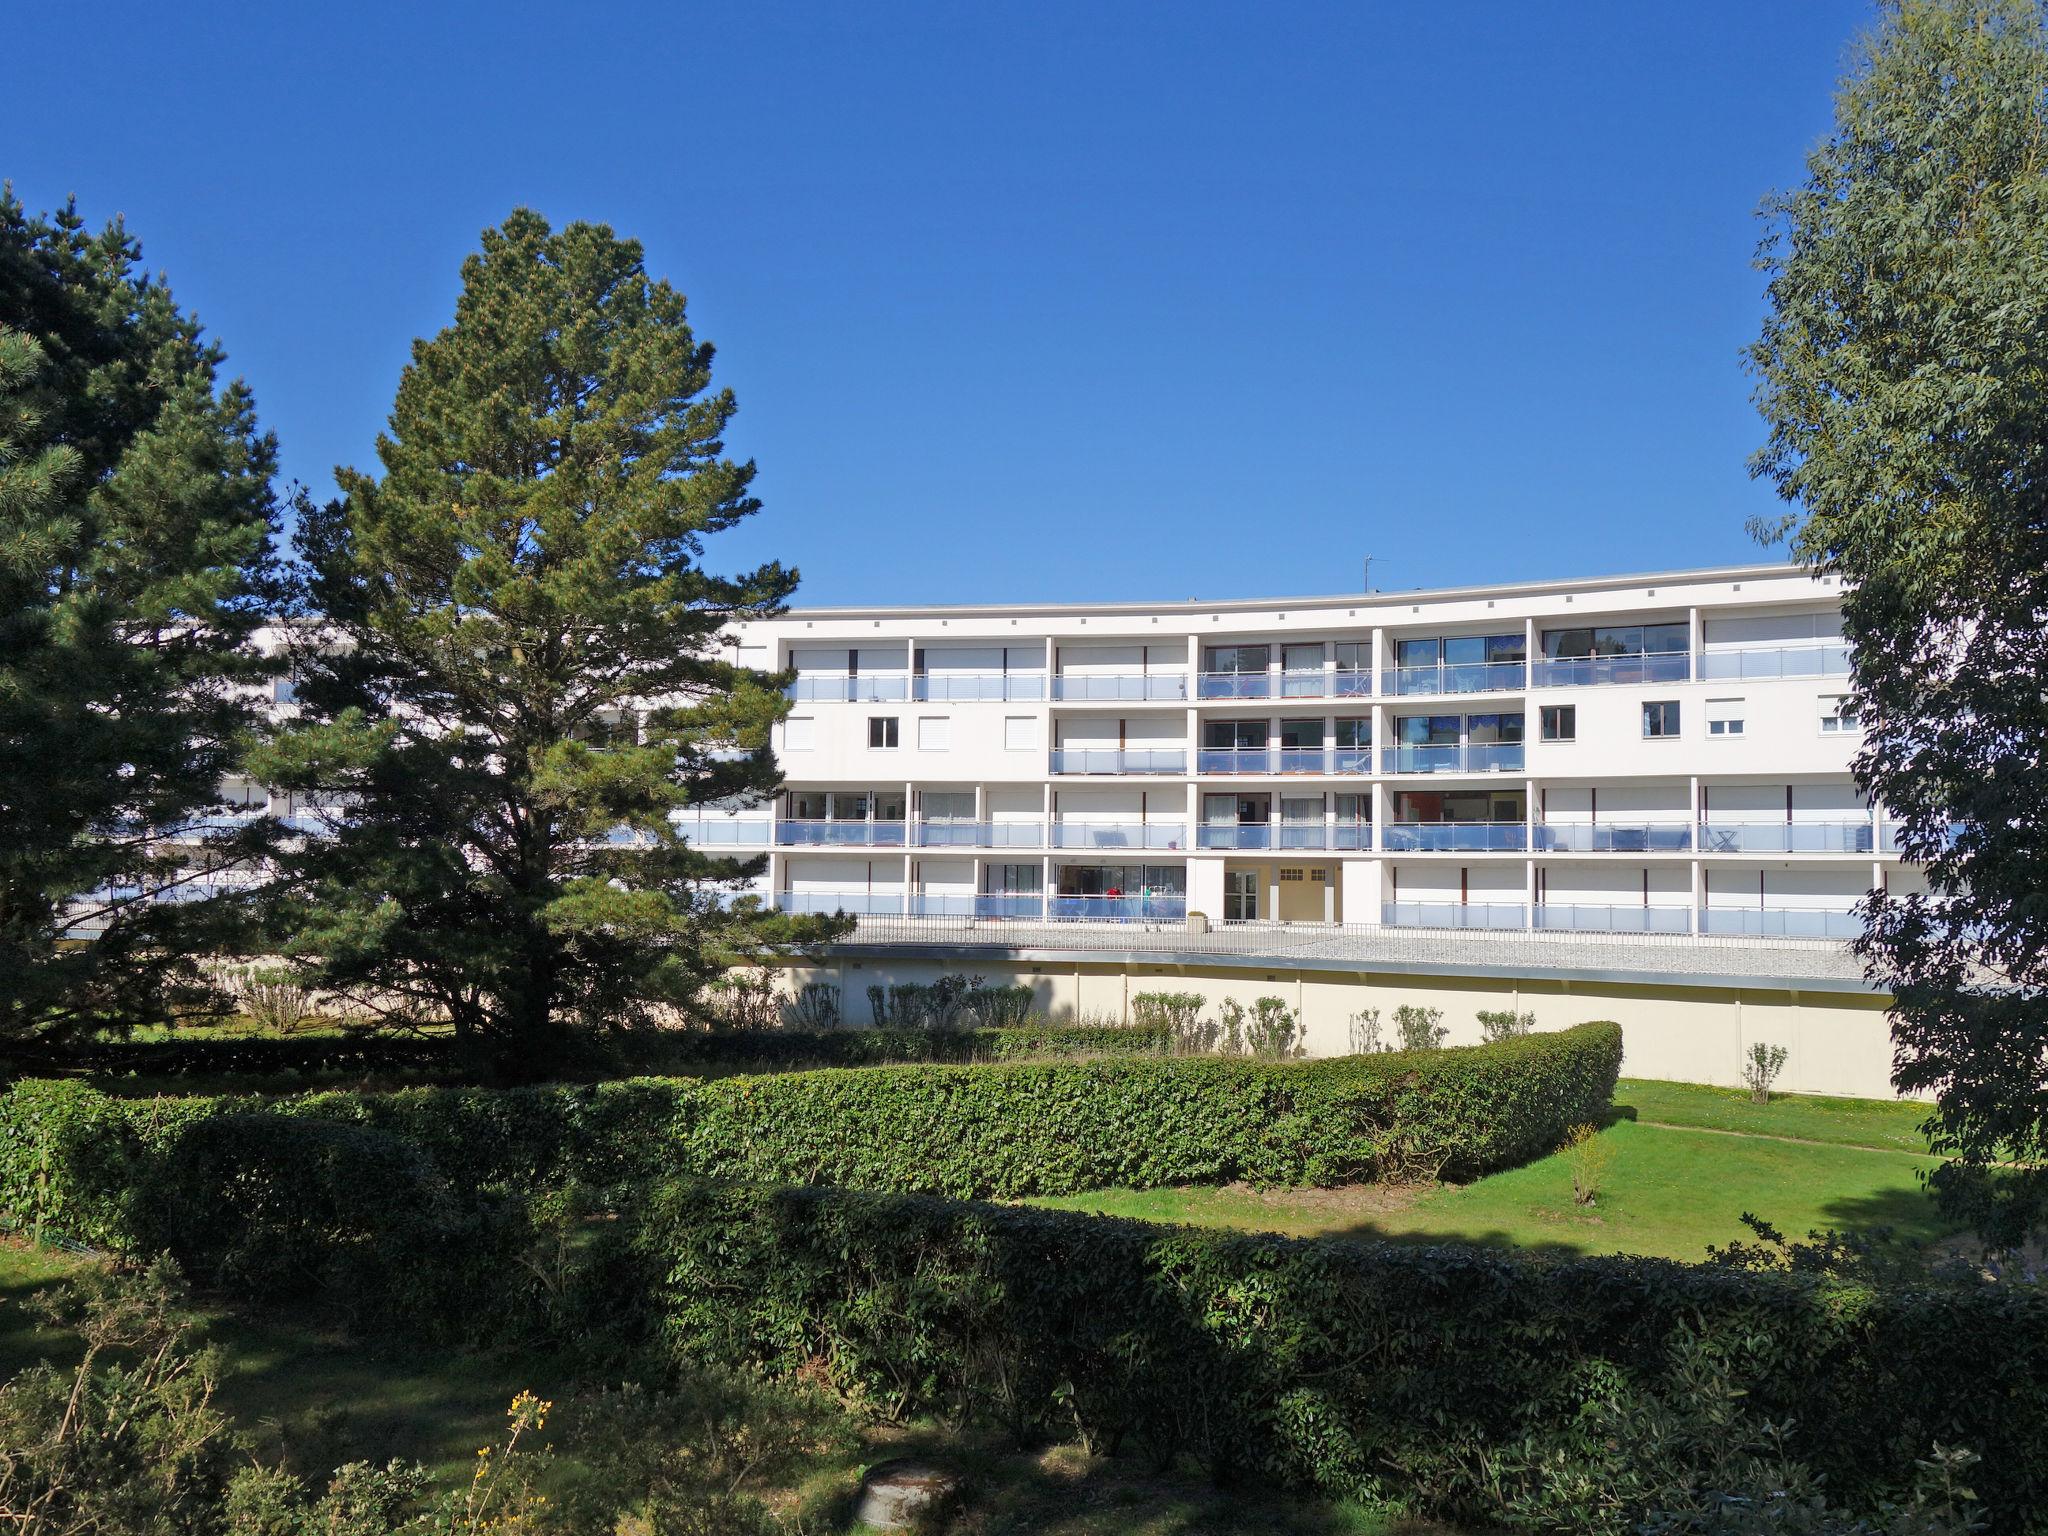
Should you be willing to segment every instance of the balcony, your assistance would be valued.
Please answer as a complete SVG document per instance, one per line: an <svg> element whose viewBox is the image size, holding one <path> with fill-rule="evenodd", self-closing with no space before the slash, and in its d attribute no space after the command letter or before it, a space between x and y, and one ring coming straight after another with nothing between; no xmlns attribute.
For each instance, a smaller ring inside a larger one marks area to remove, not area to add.
<svg viewBox="0 0 2048 1536"><path fill-rule="evenodd" d="M1320 820L1276 823L1209 823L1198 828L1198 847L1206 850L1243 851L1278 849L1285 850L1322 850L1331 846L1331 829Z"/></svg>
<svg viewBox="0 0 2048 1536"><path fill-rule="evenodd" d="M1615 655L1562 659L1539 659L1532 664L1530 683L1536 687L1563 687L1601 685L1657 684L1689 681L1691 674L1691 656L1683 651L1634 655Z"/></svg>
<svg viewBox="0 0 2048 1536"><path fill-rule="evenodd" d="M798 819L780 819L775 824L775 842L780 847L903 847L905 842L905 823L898 821Z"/></svg>
<svg viewBox="0 0 2048 1536"><path fill-rule="evenodd" d="M705 847L767 847L773 839L774 824L764 818L750 819L718 817L679 818L674 824L676 830L690 845Z"/></svg>
<svg viewBox="0 0 2048 1536"><path fill-rule="evenodd" d="M1521 690L1526 686L1527 670L1523 662L1451 664L1387 669L1382 672L1382 692L1391 695L1438 695Z"/></svg>
<svg viewBox="0 0 2048 1536"><path fill-rule="evenodd" d="M1044 845L1044 823L1034 820L998 822L968 822L922 821L911 824L911 845L918 847L1012 848L1038 848Z"/></svg>
<svg viewBox="0 0 2048 1536"><path fill-rule="evenodd" d="M1137 850L1180 851L1188 846L1186 824L1181 822L1113 823L1055 822L1052 829L1052 847L1059 849Z"/></svg>
<svg viewBox="0 0 2048 1536"><path fill-rule="evenodd" d="M1274 826L1269 823L1210 823L1197 828L1198 847L1207 850L1243 851L1271 849L1274 845Z"/></svg>
<svg viewBox="0 0 2048 1536"><path fill-rule="evenodd" d="M1198 675L1198 696L1202 699L1265 699L1273 696L1271 675L1267 672L1261 672L1223 673L1204 672Z"/></svg>
<svg viewBox="0 0 2048 1536"><path fill-rule="evenodd" d="M1042 918L1044 914L1044 897L1038 893L984 893L961 889L918 887L911 892L908 904L909 914L915 916L958 916L995 919L1008 918Z"/></svg>
<svg viewBox="0 0 2048 1536"><path fill-rule="evenodd" d="M906 909L905 895L900 889L876 891L856 888L844 890L783 891L775 893L766 904L781 912L800 915L830 915L842 912L859 916L903 916Z"/></svg>
<svg viewBox="0 0 2048 1536"><path fill-rule="evenodd" d="M1684 853L1692 848L1692 827L1687 823L1548 823L1535 827L1535 849L1540 852L1593 853Z"/></svg>
<svg viewBox="0 0 2048 1536"><path fill-rule="evenodd" d="M1384 905L1382 920L1388 926L1422 928L1516 930L1527 927L1527 909L1520 903L1392 902Z"/></svg>
<svg viewBox="0 0 2048 1536"><path fill-rule="evenodd" d="M1065 702L1184 702L1188 697L1188 682L1185 674L1142 674L1138 675L1062 675L1052 678L1052 699Z"/></svg>
<svg viewBox="0 0 2048 1536"><path fill-rule="evenodd" d="M1197 756L1198 772L1209 775L1347 774L1366 774L1371 770L1371 751L1366 747L1314 748L1203 749Z"/></svg>
<svg viewBox="0 0 2048 1536"><path fill-rule="evenodd" d="M1522 742L1467 745L1400 744L1390 750L1387 771L1401 773L1522 771L1525 763L1525 751Z"/></svg>
<svg viewBox="0 0 2048 1536"><path fill-rule="evenodd" d="M1051 755L1051 772L1057 775L1127 775L1150 774L1178 775L1186 773L1187 755L1184 748L1146 750L1088 749L1055 749Z"/></svg>
<svg viewBox="0 0 2048 1536"><path fill-rule="evenodd" d="M1707 822L1700 826L1699 848L1702 853L1780 854L1785 853L1830 853L1869 854L1876 850L1876 830L1869 820L1847 822L1770 823Z"/></svg>
<svg viewBox="0 0 2048 1536"><path fill-rule="evenodd" d="M1321 698L1334 696L1333 675L1321 668L1282 671L1280 696L1286 698Z"/></svg>
<svg viewBox="0 0 2048 1536"><path fill-rule="evenodd" d="M1369 851L1373 848L1372 825L1367 822L1341 821L1333 824L1331 831L1331 848L1341 851Z"/></svg>
<svg viewBox="0 0 2048 1536"><path fill-rule="evenodd" d="M1683 935L1691 932L1692 910L1684 906L1657 906L1542 903L1532 908L1533 926L1539 930L1612 933L1633 932Z"/></svg>
<svg viewBox="0 0 2048 1536"><path fill-rule="evenodd" d="M1705 652L1701 659L1700 678L1705 681L1830 677L1848 676L1850 664L1849 647L1839 643L1823 643L1811 645Z"/></svg>
<svg viewBox="0 0 2048 1536"><path fill-rule="evenodd" d="M908 679L905 674L829 675L799 676L789 687L788 696L795 701L880 702L904 701L909 696Z"/></svg>
<svg viewBox="0 0 2048 1536"><path fill-rule="evenodd" d="M948 675L922 675L913 677L910 698L921 702L1036 702L1046 698L1046 679L1042 674L1014 674Z"/></svg>
<svg viewBox="0 0 2048 1536"><path fill-rule="evenodd" d="M1124 896L1086 896L1052 895L1047 902L1047 916L1058 919L1117 922L1140 921L1182 921L1188 912L1185 893L1165 893Z"/></svg>
<svg viewBox="0 0 2048 1536"><path fill-rule="evenodd" d="M1862 932L1862 922L1854 912L1786 908L1708 907L1702 911L1700 932L1708 934L1732 934L1759 937L1854 939Z"/></svg>
<svg viewBox="0 0 2048 1536"><path fill-rule="evenodd" d="M1381 848L1385 852L1522 852L1527 850L1527 826L1520 822L1393 822L1383 828Z"/></svg>

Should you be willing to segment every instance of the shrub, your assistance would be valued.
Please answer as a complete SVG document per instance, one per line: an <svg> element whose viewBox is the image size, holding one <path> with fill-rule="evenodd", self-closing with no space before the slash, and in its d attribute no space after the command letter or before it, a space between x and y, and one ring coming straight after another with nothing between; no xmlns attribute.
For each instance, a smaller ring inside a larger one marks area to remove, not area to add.
<svg viewBox="0 0 2048 1536"><path fill-rule="evenodd" d="M783 1021L784 1002L780 990L780 977L772 971L735 971L728 972L707 986L704 993L705 1004L715 1028L737 1031L763 1031L777 1029Z"/></svg>
<svg viewBox="0 0 2048 1536"><path fill-rule="evenodd" d="M1534 1014L1529 1012L1518 1013L1512 1010L1478 1010L1476 1017L1481 1027L1482 1039L1488 1044L1529 1035L1534 1029Z"/></svg>
<svg viewBox="0 0 2048 1536"><path fill-rule="evenodd" d="M886 987L870 986L868 993L876 1022L891 1028L935 1031L1021 1026L1030 1015L1034 996L1030 986L989 986L982 976L943 976L928 984L900 983Z"/></svg>
<svg viewBox="0 0 2048 1536"><path fill-rule="evenodd" d="M1572 1128L1563 1145L1572 1184L1574 1201L1581 1206L1595 1204L1614 1154L1612 1144L1601 1139L1594 1125L1583 1123Z"/></svg>
<svg viewBox="0 0 2048 1536"><path fill-rule="evenodd" d="M614 1236L632 1249L639 1284L656 1288L661 1332L681 1357L824 1382L853 1404L894 1418L928 1413L1009 1427L1023 1437L1078 1433L1092 1449L1196 1458L1219 1476L1250 1475L1364 1500L1390 1500L1477 1528L1618 1532L1658 1512L1657 1494L1742 1497L1752 1485L1736 1453L1773 1426L1796 1425L1799 1458L1840 1508L1911 1499L1916 1463L1941 1443L1978 1452L1973 1485L2008 1530L2024 1528L2048 1496L2048 1299L2033 1287L1885 1291L1624 1257L1551 1264L1468 1247L1430 1248L1216 1233L1056 1212L844 1191L672 1183L636 1203L640 1227ZM1710 1432L1695 1420L1703 1361L1712 1363L1729 1417ZM1749 1530L1749 1526L1671 1524L1665 1530Z"/></svg>
<svg viewBox="0 0 2048 1536"><path fill-rule="evenodd" d="M1387 1048L1382 1042L1382 1026L1379 1008L1361 1009L1349 1017L1348 1028L1350 1054L1357 1055L1373 1054Z"/></svg>
<svg viewBox="0 0 2048 1536"><path fill-rule="evenodd" d="M508 1089L420 1088L380 1094L329 1092L265 1101L244 1098L119 1100L72 1083L22 1082L0 1096L0 1207L82 1240L136 1250L151 1201L204 1200L205 1179L139 1194L197 1159L216 1176L264 1159L263 1136L283 1122L314 1119L392 1136L457 1192L520 1191L683 1174L1008 1196L1183 1182L1332 1183L1503 1168L1550 1152L1571 1125L1596 1116L1609 1101L1620 1063L1619 1027L1594 1023L1497 1047L1298 1062L1114 1057L969 1066L918 1064L705 1079L673 1078ZM347 1149L308 1134L279 1151L306 1178L339 1177ZM390 1148L364 1146L413 1204L432 1195ZM191 1124L215 1118L234 1122L228 1130L187 1135ZM865 1031L813 1038L861 1040Z"/></svg>
<svg viewBox="0 0 2048 1536"><path fill-rule="evenodd" d="M1756 1042L1749 1049L1743 1070L1743 1080L1750 1090L1753 1103L1764 1104L1769 1102L1772 1088L1787 1062L1789 1052L1781 1045Z"/></svg>
<svg viewBox="0 0 2048 1536"><path fill-rule="evenodd" d="M1248 1055L1265 1060L1283 1060L1303 1055L1300 1014L1279 997L1263 996L1254 1001L1250 1020L1245 1029L1245 1048Z"/></svg>
<svg viewBox="0 0 2048 1536"><path fill-rule="evenodd" d="M239 1011L266 1034L286 1037L319 1018L312 993L295 983L288 972L252 967L238 973L231 985L232 996Z"/></svg>
<svg viewBox="0 0 2048 1536"><path fill-rule="evenodd" d="M1401 1042L1400 1049L1409 1052L1439 1049L1448 1033L1448 1029L1440 1025L1441 1009L1406 1004L1395 1007L1394 1023Z"/></svg>
<svg viewBox="0 0 2048 1536"><path fill-rule="evenodd" d="M791 1026L799 1030L821 1032L837 1029L840 1023L839 989L831 983L813 981L805 984L796 991L789 1005L788 1010Z"/></svg>
<svg viewBox="0 0 2048 1536"><path fill-rule="evenodd" d="M1157 992L1133 995L1130 1008L1137 1027L1166 1031L1175 1054L1205 1054L1215 1048L1219 1027L1201 1018L1207 1001L1202 994Z"/></svg>

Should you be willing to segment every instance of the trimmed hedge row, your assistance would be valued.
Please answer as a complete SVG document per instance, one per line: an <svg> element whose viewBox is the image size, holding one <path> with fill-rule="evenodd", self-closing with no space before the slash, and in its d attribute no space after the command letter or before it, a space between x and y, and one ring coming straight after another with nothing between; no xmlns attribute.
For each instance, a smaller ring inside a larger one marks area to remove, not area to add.
<svg viewBox="0 0 2048 1536"><path fill-rule="evenodd" d="M789 1030L680 1032L628 1043L622 1050L642 1070L683 1071L707 1067L765 1070L935 1061L962 1062L1087 1055L1164 1055L1172 1049L1171 1031L1156 1027L1065 1026L1048 1023L1013 1027L964 1030L855 1029L815 1032ZM266 1077L409 1074L456 1075L462 1068L453 1037L413 1038L326 1035L87 1042L24 1058L13 1064L21 1076L51 1071L90 1076L137 1076L154 1079L227 1076Z"/></svg>
<svg viewBox="0 0 2048 1536"><path fill-rule="evenodd" d="M1604 1023L1477 1048L1284 1063L1207 1058L1105 1059L975 1066L904 1065L711 1079L669 1078L515 1089L415 1088L382 1094L322 1093L274 1099L192 1097L120 1100L75 1082L25 1081L0 1096L0 1209L70 1236L115 1247L134 1246L137 1213L159 1203L153 1191L196 1124L220 1115L344 1123L392 1133L460 1188L503 1188L525 1195L575 1181L594 1185L688 1174L970 1196L1067 1193L1106 1185L1229 1181L1330 1184L1440 1171L1461 1177L1524 1162L1553 1150L1572 1125L1599 1119L1611 1099L1621 1057L1620 1028Z"/></svg>
<svg viewBox="0 0 2048 1536"><path fill-rule="evenodd" d="M1007 1426L1024 1437L1079 1435L1094 1448L1193 1454L1219 1476L1244 1474L1492 1525L1512 1509L1532 1528L1577 1530L1626 1523L1626 1502L1562 1518L1573 1488L1644 1477L1643 1452L1581 1428L1589 1403L1635 1397L1691 1409L1683 1346L1698 1337L1745 1391L1750 1415L1793 1424L1791 1454L1825 1475L1834 1496L1857 1508L1905 1493L1915 1465L1938 1442L1981 1454L1969 1478L2003 1530L2032 1529L2048 1510L2048 1298L2034 1287L1880 1291L1653 1260L1601 1259L1553 1265L1484 1251L1222 1234L1080 1215L855 1192L671 1182L639 1201L624 1257L597 1277L602 1294L657 1292L655 1310L670 1347L689 1358L815 1380L892 1417L925 1412Z"/></svg>

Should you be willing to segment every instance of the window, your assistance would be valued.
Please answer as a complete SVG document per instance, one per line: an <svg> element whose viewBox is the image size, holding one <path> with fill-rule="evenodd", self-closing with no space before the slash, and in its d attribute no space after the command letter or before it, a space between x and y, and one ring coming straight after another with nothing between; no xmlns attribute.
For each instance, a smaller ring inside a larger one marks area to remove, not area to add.
<svg viewBox="0 0 2048 1536"><path fill-rule="evenodd" d="M1674 738L1680 735L1680 706L1677 700L1665 701L1652 701L1643 703L1643 734L1645 738Z"/></svg>
<svg viewBox="0 0 2048 1536"><path fill-rule="evenodd" d="M1210 721L1204 723L1204 749L1214 751L1251 751L1264 749L1268 744L1268 724L1264 721ZM1316 744L1320 746L1320 722L1317 722L1318 732Z"/></svg>
<svg viewBox="0 0 2048 1536"><path fill-rule="evenodd" d="M895 717L870 717L868 724L868 744L871 749L894 749L900 745L899 720Z"/></svg>
<svg viewBox="0 0 2048 1536"><path fill-rule="evenodd" d="M1745 733L1745 702L1741 699L1709 699L1706 703L1707 730L1710 737L1729 738L1742 737Z"/></svg>
<svg viewBox="0 0 2048 1536"><path fill-rule="evenodd" d="M1543 653L1548 660L1579 659L1602 656L1634 656L1684 653L1690 649L1690 632L1688 623L1594 627L1544 631L1542 638Z"/></svg>
<svg viewBox="0 0 2048 1536"><path fill-rule="evenodd" d="M1036 716L1014 716L1004 718L1004 746L1007 751L1034 751L1039 745L1038 721Z"/></svg>
<svg viewBox="0 0 2048 1536"><path fill-rule="evenodd" d="M950 718L945 716L926 716L918 719L917 746L920 751L947 751L950 746Z"/></svg>
<svg viewBox="0 0 2048 1536"><path fill-rule="evenodd" d="M793 717L787 720L785 727L785 750L806 751L815 749L815 719L810 717Z"/></svg>
<svg viewBox="0 0 2048 1536"><path fill-rule="evenodd" d="M1820 729L1823 734L1856 733L1861 729L1860 716L1855 699L1851 696L1823 696L1820 700Z"/></svg>
<svg viewBox="0 0 2048 1536"><path fill-rule="evenodd" d="M1213 646L1207 649L1205 670L1212 673L1264 673L1269 665L1272 650L1266 645Z"/></svg>
<svg viewBox="0 0 2048 1536"><path fill-rule="evenodd" d="M1540 718L1541 740L1548 742L1573 742L1576 738L1576 706L1553 706L1541 707Z"/></svg>
<svg viewBox="0 0 2048 1536"><path fill-rule="evenodd" d="M1283 748L1298 749L1320 749L1324 744L1324 726L1322 720L1318 719L1287 719L1280 722L1280 744Z"/></svg>
<svg viewBox="0 0 2048 1536"><path fill-rule="evenodd" d="M1340 748L1366 748L1371 746L1371 721L1369 717L1338 718L1334 723L1336 746Z"/></svg>

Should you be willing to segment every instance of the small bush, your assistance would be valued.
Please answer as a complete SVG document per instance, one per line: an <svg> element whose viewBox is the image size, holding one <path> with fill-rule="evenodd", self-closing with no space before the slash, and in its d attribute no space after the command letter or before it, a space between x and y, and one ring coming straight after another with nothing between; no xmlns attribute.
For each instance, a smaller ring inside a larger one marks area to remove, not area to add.
<svg viewBox="0 0 2048 1536"><path fill-rule="evenodd" d="M780 989L780 978L772 971L735 971L721 977L706 989L706 1004L715 1028L734 1031L761 1031L777 1029L783 1022L784 1002Z"/></svg>
<svg viewBox="0 0 2048 1536"><path fill-rule="evenodd" d="M1173 1053L1182 1055L1205 1054L1214 1049L1219 1028L1201 1017L1207 1001L1201 993L1158 993L1135 994L1131 1000L1132 1019L1140 1027L1164 1030L1171 1036Z"/></svg>
<svg viewBox="0 0 2048 1536"><path fill-rule="evenodd" d="M1783 1045L1756 1042L1750 1047L1743 1070L1743 1078L1750 1091L1753 1102L1766 1105L1770 1100L1772 1088L1787 1062L1789 1054Z"/></svg>
<svg viewBox="0 0 2048 1536"><path fill-rule="evenodd" d="M813 981L805 984L796 991L789 1005L789 1022L798 1030L822 1032L837 1029L840 1023L840 995L838 987L830 983Z"/></svg>
<svg viewBox="0 0 2048 1536"><path fill-rule="evenodd" d="M1301 1042L1303 1031L1299 1013L1287 1005L1283 998L1264 995L1254 1001L1250 1017L1244 1028L1245 1053L1260 1060L1285 1060L1304 1054Z"/></svg>
<svg viewBox="0 0 2048 1536"><path fill-rule="evenodd" d="M1587 1122L1571 1128L1563 1145L1571 1179L1575 1204L1584 1206L1595 1204L1614 1155L1612 1144L1601 1139L1595 1127Z"/></svg>
<svg viewBox="0 0 2048 1536"><path fill-rule="evenodd" d="M1529 1012L1479 1010L1476 1016L1481 1028L1482 1038L1485 1043L1495 1043L1528 1035L1534 1030L1534 1014Z"/></svg>
<svg viewBox="0 0 2048 1536"><path fill-rule="evenodd" d="M266 1035L289 1036L319 1019L313 995L294 981L287 971L251 967L236 976L230 987L237 1009Z"/></svg>
<svg viewBox="0 0 2048 1536"><path fill-rule="evenodd" d="M1356 1055L1370 1055L1389 1048L1382 1043L1382 1027L1380 1009L1370 1008L1353 1013L1348 1021L1349 1053Z"/></svg>
<svg viewBox="0 0 2048 1536"><path fill-rule="evenodd" d="M1406 1004L1395 1007L1394 1024L1400 1040L1400 1049L1409 1052L1440 1049L1449 1030L1441 1025L1441 1009Z"/></svg>

